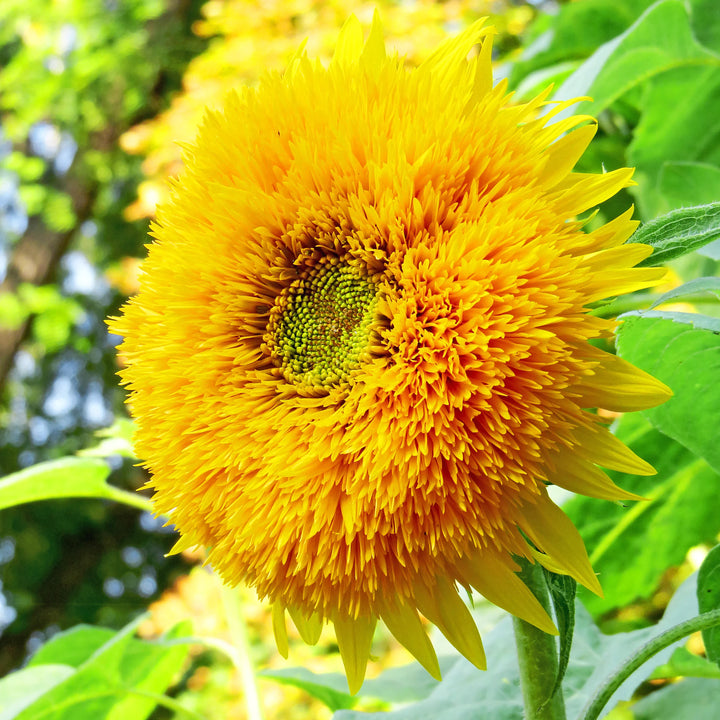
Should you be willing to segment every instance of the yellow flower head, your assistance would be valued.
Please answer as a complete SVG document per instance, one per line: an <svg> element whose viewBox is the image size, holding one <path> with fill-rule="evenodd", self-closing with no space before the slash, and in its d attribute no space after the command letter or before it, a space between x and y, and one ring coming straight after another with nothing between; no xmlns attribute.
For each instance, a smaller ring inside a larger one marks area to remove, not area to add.
<svg viewBox="0 0 720 720"><path fill-rule="evenodd" d="M525 556L600 592L577 530L547 495L547 483L599 498L629 498L597 466L645 475L654 470L619 442L587 409L636 410L660 403L669 395L665 385L587 341L613 332L613 323L586 314L593 301L650 286L662 277L661 269L633 269L652 249L624 243L635 227L630 211L588 234L574 218L632 183L629 168L598 175L570 172L596 131L588 116L548 122L571 103L549 104L547 91L526 104L512 104L503 82L493 88L490 63L492 30L479 22L441 47L415 71L387 54L377 20L364 44L358 20L349 19L329 68L298 53L285 75L267 75L257 87L229 95L223 112L208 112L195 144L186 149L186 170L159 216L138 293L111 327L123 336L124 376L137 425L136 448L151 472L157 512L167 514L183 536L178 547L206 545L210 561L228 583L248 582L273 603L277 645L286 653L285 609L308 642L316 641L323 621L333 622L353 693L362 683L374 627L379 618L433 675L439 676L437 659L417 612L430 619L471 662L485 667L481 639L456 587L474 588L491 601L551 633L554 624L517 575L512 555Z"/></svg>

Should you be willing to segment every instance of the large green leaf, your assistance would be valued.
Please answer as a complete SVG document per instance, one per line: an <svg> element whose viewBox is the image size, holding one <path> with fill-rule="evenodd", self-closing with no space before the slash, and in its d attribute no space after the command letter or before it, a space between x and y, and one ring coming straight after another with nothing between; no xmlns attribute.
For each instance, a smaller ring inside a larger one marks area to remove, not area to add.
<svg viewBox="0 0 720 720"><path fill-rule="evenodd" d="M140 495L122 490L106 483L111 469L103 460L92 458L69 457L38 464L6 476L0 480L0 510L20 504L41 500L65 498L100 498L116 501L144 510L149 510L149 502Z"/></svg>
<svg viewBox="0 0 720 720"><path fill-rule="evenodd" d="M445 665L442 682L433 681L433 687L426 697L418 702L388 712L376 713L363 713L351 710L341 710L333 716L334 720L357 720L374 717L390 720L464 720L470 718L486 718L494 720L519 720L523 713L512 624L508 617L483 637L488 659L488 671L481 672L462 657L441 658ZM568 717L577 718L581 709L605 681L629 655L633 654L649 640L675 624L697 614L694 576L677 591L660 623L656 626L627 633L603 635L581 604L576 605L576 628L569 666L563 684ZM655 668L669 660L677 644L662 651L627 679L613 696L609 707L631 697L635 689ZM408 672L406 685L413 685L415 664L397 670ZM364 686L360 695L373 696L372 692Z"/></svg>
<svg viewBox="0 0 720 720"><path fill-rule="evenodd" d="M617 484L648 499L622 505L576 495L562 506L577 526L587 546L594 569L598 572L604 593L603 599L581 590L582 601L596 615L652 595L668 567L680 564L690 548L702 542L711 541L720 530L720 517L717 512L716 499L720 493L720 476L702 460L680 444L671 440L655 429L640 414L625 415L617 428L617 435L637 453L652 462L657 471L656 476L642 477L614 472L608 472Z"/></svg>
<svg viewBox="0 0 720 720"><path fill-rule="evenodd" d="M720 58L697 42L692 33L688 12L684 4L678 0L662 0L648 9L627 31L603 45L568 78L559 89L554 99L561 100L584 96L591 96L594 101L581 103L578 111L596 115L618 98L640 83L646 82L654 76L673 69L702 65L717 69L720 64Z"/></svg>
<svg viewBox="0 0 720 720"><path fill-rule="evenodd" d="M698 604L701 612L707 612L720 609L720 545L716 545L708 554L702 564L698 573ZM701 632L704 642L708 659L720 666L720 626L716 626Z"/></svg>
<svg viewBox="0 0 720 720"><path fill-rule="evenodd" d="M12 698L17 692L17 687L27 683L27 677L21 673L31 673L38 678L38 689L21 708L16 702L13 710L0 716L4 720L123 720L127 718L142 720L150 715L158 703L167 703L189 716L199 717L189 711L177 708L175 702L164 699L162 695L184 664L188 646L172 642L181 629L169 634L166 639L150 643L134 639L137 620L118 633L102 628L79 626L56 636L37 652L26 670L8 677L6 690Z"/></svg>
<svg viewBox="0 0 720 720"><path fill-rule="evenodd" d="M648 319L659 319L671 321L677 324L687 325L700 330L709 331L716 334L720 334L720 318L696 313L689 313L670 311L649 310L645 311L631 311L623 314L618 318L624 320L631 317L636 317Z"/></svg>
<svg viewBox="0 0 720 720"><path fill-rule="evenodd" d="M649 84L642 98L642 115L628 147L627 162L638 169L635 177L639 185L633 189L645 218L653 217L672 207L672 197L662 197L663 180L668 162L696 162L711 166L720 166L720 146L717 141L720 130L720 57L715 56L712 65L676 69L665 73ZM687 198L687 192L684 201L697 206L702 198Z"/></svg>
<svg viewBox="0 0 720 720"><path fill-rule="evenodd" d="M717 0L691 0L692 22L694 34L702 44L720 54L720 15Z"/></svg>
<svg viewBox="0 0 720 720"><path fill-rule="evenodd" d="M698 678L692 678L668 685L644 698L632 706L632 717L636 720L682 720L686 718L694 720L717 720L720 703L720 683L716 679Z"/></svg>
<svg viewBox="0 0 720 720"><path fill-rule="evenodd" d="M49 664L39 667L30 667L16 671L5 677L0 679L0 720L11 720L17 717L22 710L30 705L37 699L73 675L72 667L60 664L56 665Z"/></svg>
<svg viewBox="0 0 720 720"><path fill-rule="evenodd" d="M663 433L677 440L711 465L716 471L720 471L720 445L717 441L717 426L715 422L720 404L720 335L669 320L658 318L628 317L619 328L617 346L618 352L622 357L666 383L674 391L674 397L662 405L644 412L645 416Z"/></svg>
<svg viewBox="0 0 720 720"><path fill-rule="evenodd" d="M543 25L550 25L537 41L526 47L519 61L514 64L510 78L511 87L514 87L520 79L530 74L569 60L577 60L586 58L600 45L612 39L629 27L648 6L652 4L652 0L626 0L620 4L613 0L586 0L582 2L564 4L560 6L558 14L552 20L546 15L540 15L535 25L542 33Z"/></svg>

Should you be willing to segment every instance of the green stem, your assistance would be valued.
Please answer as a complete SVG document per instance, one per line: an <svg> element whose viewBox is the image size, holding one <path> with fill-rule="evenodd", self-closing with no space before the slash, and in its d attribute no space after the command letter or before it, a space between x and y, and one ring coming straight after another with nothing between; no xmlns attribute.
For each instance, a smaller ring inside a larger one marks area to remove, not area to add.
<svg viewBox="0 0 720 720"><path fill-rule="evenodd" d="M555 638L521 619L513 617L513 622L519 665L521 687L525 712L525 720L566 720L562 688L558 687L553 696L549 697L556 680L558 671L558 653ZM521 568L520 577L531 590L548 613L551 614L550 597L541 566L520 559Z"/></svg>
<svg viewBox="0 0 720 720"><path fill-rule="evenodd" d="M154 508L149 498L136 492L129 492L113 486L108 485L106 489L107 494L103 497L135 508L144 511L154 514Z"/></svg>
<svg viewBox="0 0 720 720"><path fill-rule="evenodd" d="M219 577L218 580L221 584L222 597L234 651L231 656L234 664L240 675L245 698L248 720L262 720L262 712L255 677L255 673L250 657L250 649L242 614L242 605L237 588L226 586Z"/></svg>
<svg viewBox="0 0 720 720"><path fill-rule="evenodd" d="M609 677L592 698L580 715L581 720L596 720L611 697L627 678L653 656L662 650L692 633L720 625L720 608L703 614L674 626L643 645L635 654L631 656L615 674Z"/></svg>

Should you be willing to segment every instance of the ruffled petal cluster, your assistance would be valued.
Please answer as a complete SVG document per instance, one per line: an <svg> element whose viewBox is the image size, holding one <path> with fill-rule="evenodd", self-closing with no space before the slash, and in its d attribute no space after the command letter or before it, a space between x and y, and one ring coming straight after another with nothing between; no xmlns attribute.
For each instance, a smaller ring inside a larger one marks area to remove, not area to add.
<svg viewBox="0 0 720 720"><path fill-rule="evenodd" d="M138 293L111 327L122 336L123 376L137 423L136 449L151 473L155 507L178 527L181 547L207 545L210 562L228 583L248 582L273 603L277 644L286 653L285 614L287 610L307 642L316 641L323 622L333 622L353 693L362 683L375 624L379 618L433 675L440 676L436 656L420 621L423 614L474 664L486 666L480 636L457 590L472 588L515 615L554 633L554 624L517 575L513 556L529 558L601 592L578 532L548 496L547 484L608 500L635 497L614 485L600 467L641 474L654 471L609 432L592 409L629 411L650 407L669 397L666 386L589 341L613 334L614 323L588 314L589 303L656 284L664 271L635 267L652 249L627 242L635 227L630 211L590 233L576 217L632 183L629 168L596 175L571 172L595 133L595 122L584 115L554 121L571 103L548 103L548 90L526 104L514 103L503 82L493 87L490 62L492 30L480 21L444 45L414 71L386 52L378 21L364 43L359 23L352 17L341 33L333 62L326 68L300 51L284 75L267 75L256 88L231 93L222 111L208 112L195 144L185 150L186 169L159 215Z"/></svg>

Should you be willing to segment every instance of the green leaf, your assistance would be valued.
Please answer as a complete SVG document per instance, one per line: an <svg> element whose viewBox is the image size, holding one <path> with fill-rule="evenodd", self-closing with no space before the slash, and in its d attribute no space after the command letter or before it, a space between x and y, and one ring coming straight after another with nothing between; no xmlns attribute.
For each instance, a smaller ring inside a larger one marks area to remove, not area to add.
<svg viewBox="0 0 720 720"><path fill-rule="evenodd" d="M555 99L561 100L590 95L594 101L581 103L576 111L596 116L599 112L638 84L670 69L702 64L717 67L720 61L714 54L697 43L691 31L688 13L683 3L678 0L663 0L650 7L627 31L603 45L568 78L555 95Z"/></svg>
<svg viewBox="0 0 720 720"><path fill-rule="evenodd" d="M571 652L575 621L575 600L577 592L577 582L572 578L566 575L560 575L544 570L545 575L552 600L558 627L560 646L557 679L549 695L550 700L561 685L567 670Z"/></svg>
<svg viewBox="0 0 720 720"><path fill-rule="evenodd" d="M357 699L341 689L348 686L344 676L340 674L328 674L318 675L304 668L298 667L285 669L265 670L258 673L259 677L275 681L280 684L298 687L320 701L332 711L353 707L357 703Z"/></svg>
<svg viewBox="0 0 720 720"><path fill-rule="evenodd" d="M720 12L718 12L718 7L717 0L691 0L692 22L694 34L702 44L720 54Z"/></svg>
<svg viewBox="0 0 720 720"><path fill-rule="evenodd" d="M639 264L642 266L653 266L662 265L675 258L695 250L715 240L720 239L720 202L715 202L710 204L674 210L667 214L643 224L628 242L648 244L654 248L653 254Z"/></svg>
<svg viewBox="0 0 720 720"><path fill-rule="evenodd" d="M632 317L637 317L647 319L662 319L691 326L697 329L714 333L720 333L720 318L705 315L697 313L687 313L670 311L666 311L646 310L648 311L635 310L623 314L617 317L622 320Z"/></svg>
<svg viewBox="0 0 720 720"><path fill-rule="evenodd" d="M663 404L642 413L663 433L676 440L709 463L716 471L720 471L720 445L717 441L717 427L710 419L717 417L717 411L720 406L720 384L718 380L720 369L720 336L666 319L652 318L628 317L618 330L617 350L620 356L664 382L673 390L675 396Z"/></svg>
<svg viewBox="0 0 720 720"><path fill-rule="evenodd" d="M701 613L720 609L720 545L716 545L707 555L698 572L698 583L697 592L699 609ZM702 635L708 659L720 666L720 625L703 631Z"/></svg>
<svg viewBox="0 0 720 720"><path fill-rule="evenodd" d="M720 147L716 140L720 131L720 56L711 67L690 67L665 73L648 84L642 96L642 113L627 150L627 163L637 168L635 179L639 184L631 190L638 200L644 218L654 217L672 208L671 198L662 197L662 182L667 162L687 163L691 162L720 167ZM705 192L693 198L688 187L681 203L685 205L699 206L707 196ZM716 194L711 200L718 200Z"/></svg>
<svg viewBox="0 0 720 720"><path fill-rule="evenodd" d="M720 197L720 167L705 162L689 161L664 161L660 167L659 174L659 192L666 201L666 212L673 208L697 206L712 203Z"/></svg>
<svg viewBox="0 0 720 720"><path fill-rule="evenodd" d="M111 468L100 459L68 457L38 464L0 479L0 510L24 503L50 499L69 498L99 498L117 501L144 510L150 509L147 499L138 494L127 492L106 483Z"/></svg>
<svg viewBox="0 0 720 720"><path fill-rule="evenodd" d="M388 712L368 713L340 709L333 720L364 720L374 717L390 720L456 720L468 718L486 718L494 720L518 720L523 714L513 630L510 618L506 618L483 637L488 659L488 671L479 671L463 658L456 656L441 658L443 666L443 681L434 685L426 697L418 702ZM575 607L576 622L575 639L563 686L568 718L575 718L605 680L625 658L633 654L649 640L675 624L695 614L695 578L691 577L676 593L661 621L655 626L631 632L603 635L579 602ZM630 698L638 685L659 665L666 663L677 644L660 652L626 680L614 695L610 705ZM416 664L396 669L410 671ZM407 684L412 684L412 676L408 675Z"/></svg>
<svg viewBox="0 0 720 720"><path fill-rule="evenodd" d="M612 39L627 29L648 6L652 4L652 0L626 0L620 4L611 0L584 0L583 2L562 4L557 15L551 19L546 15L541 14L536 21L535 26L549 25L548 29L534 42L526 48L519 62L515 62L510 78L511 87L515 87L520 78L526 78L529 74L569 60L576 61L587 57L600 45ZM582 32L578 32L578 28L582 28Z"/></svg>
<svg viewBox="0 0 720 720"><path fill-rule="evenodd" d="M20 712L40 697L65 680L73 674L73 668L65 665L45 665L41 667L30 667L16 671L0 679L0 720L11 720L17 717Z"/></svg>
<svg viewBox="0 0 720 720"><path fill-rule="evenodd" d="M637 600L651 597L668 568L682 563L689 549L695 545L713 540L720 530L720 520L716 508L716 499L720 493L720 476L681 444L673 441L654 428L640 414L624 415L616 430L616 435L640 456L651 460L657 471L656 476L642 477L609 471L609 475L620 486L647 498L643 502L611 503L576 495L562 506L578 528L587 546L591 561L603 587L604 597L600 598L584 590L580 592L582 600L594 615L599 615Z"/></svg>
<svg viewBox="0 0 720 720"><path fill-rule="evenodd" d="M652 674L650 679L670 679L683 676L686 677L699 677L716 678L720 679L720 668L706 659L692 653L685 647L679 647L673 653L668 662L656 668Z"/></svg>
<svg viewBox="0 0 720 720"><path fill-rule="evenodd" d="M95 434L101 441L97 444L79 451L77 456L86 457L106 457L118 455L129 458L136 458L132 443L132 438L134 430L134 422L127 418L116 418L111 426L98 430Z"/></svg>
<svg viewBox="0 0 720 720"><path fill-rule="evenodd" d="M717 720L720 701L720 683L713 679L699 678L693 678L670 684L642 699L632 706L633 720L680 720L686 718L694 720Z"/></svg>
<svg viewBox="0 0 720 720"><path fill-rule="evenodd" d="M675 299L701 293L711 293L720 299L720 277L712 277L702 277L691 280L665 293L651 305L651 309Z"/></svg>
<svg viewBox="0 0 720 720"><path fill-rule="evenodd" d="M175 702L157 695L166 689L183 665L187 654L187 646L173 643L174 637L186 628L178 628L163 639L151 643L134 639L133 636L141 617L117 633L103 628L80 626L55 637L33 657L28 669L40 673L41 669L63 667L64 678L39 694L18 713L7 717L16 720L95 720L100 717L109 720L142 720L150 715L158 703L174 706ZM182 708L172 707L190 716L199 716ZM55 661L48 665L44 661Z"/></svg>

